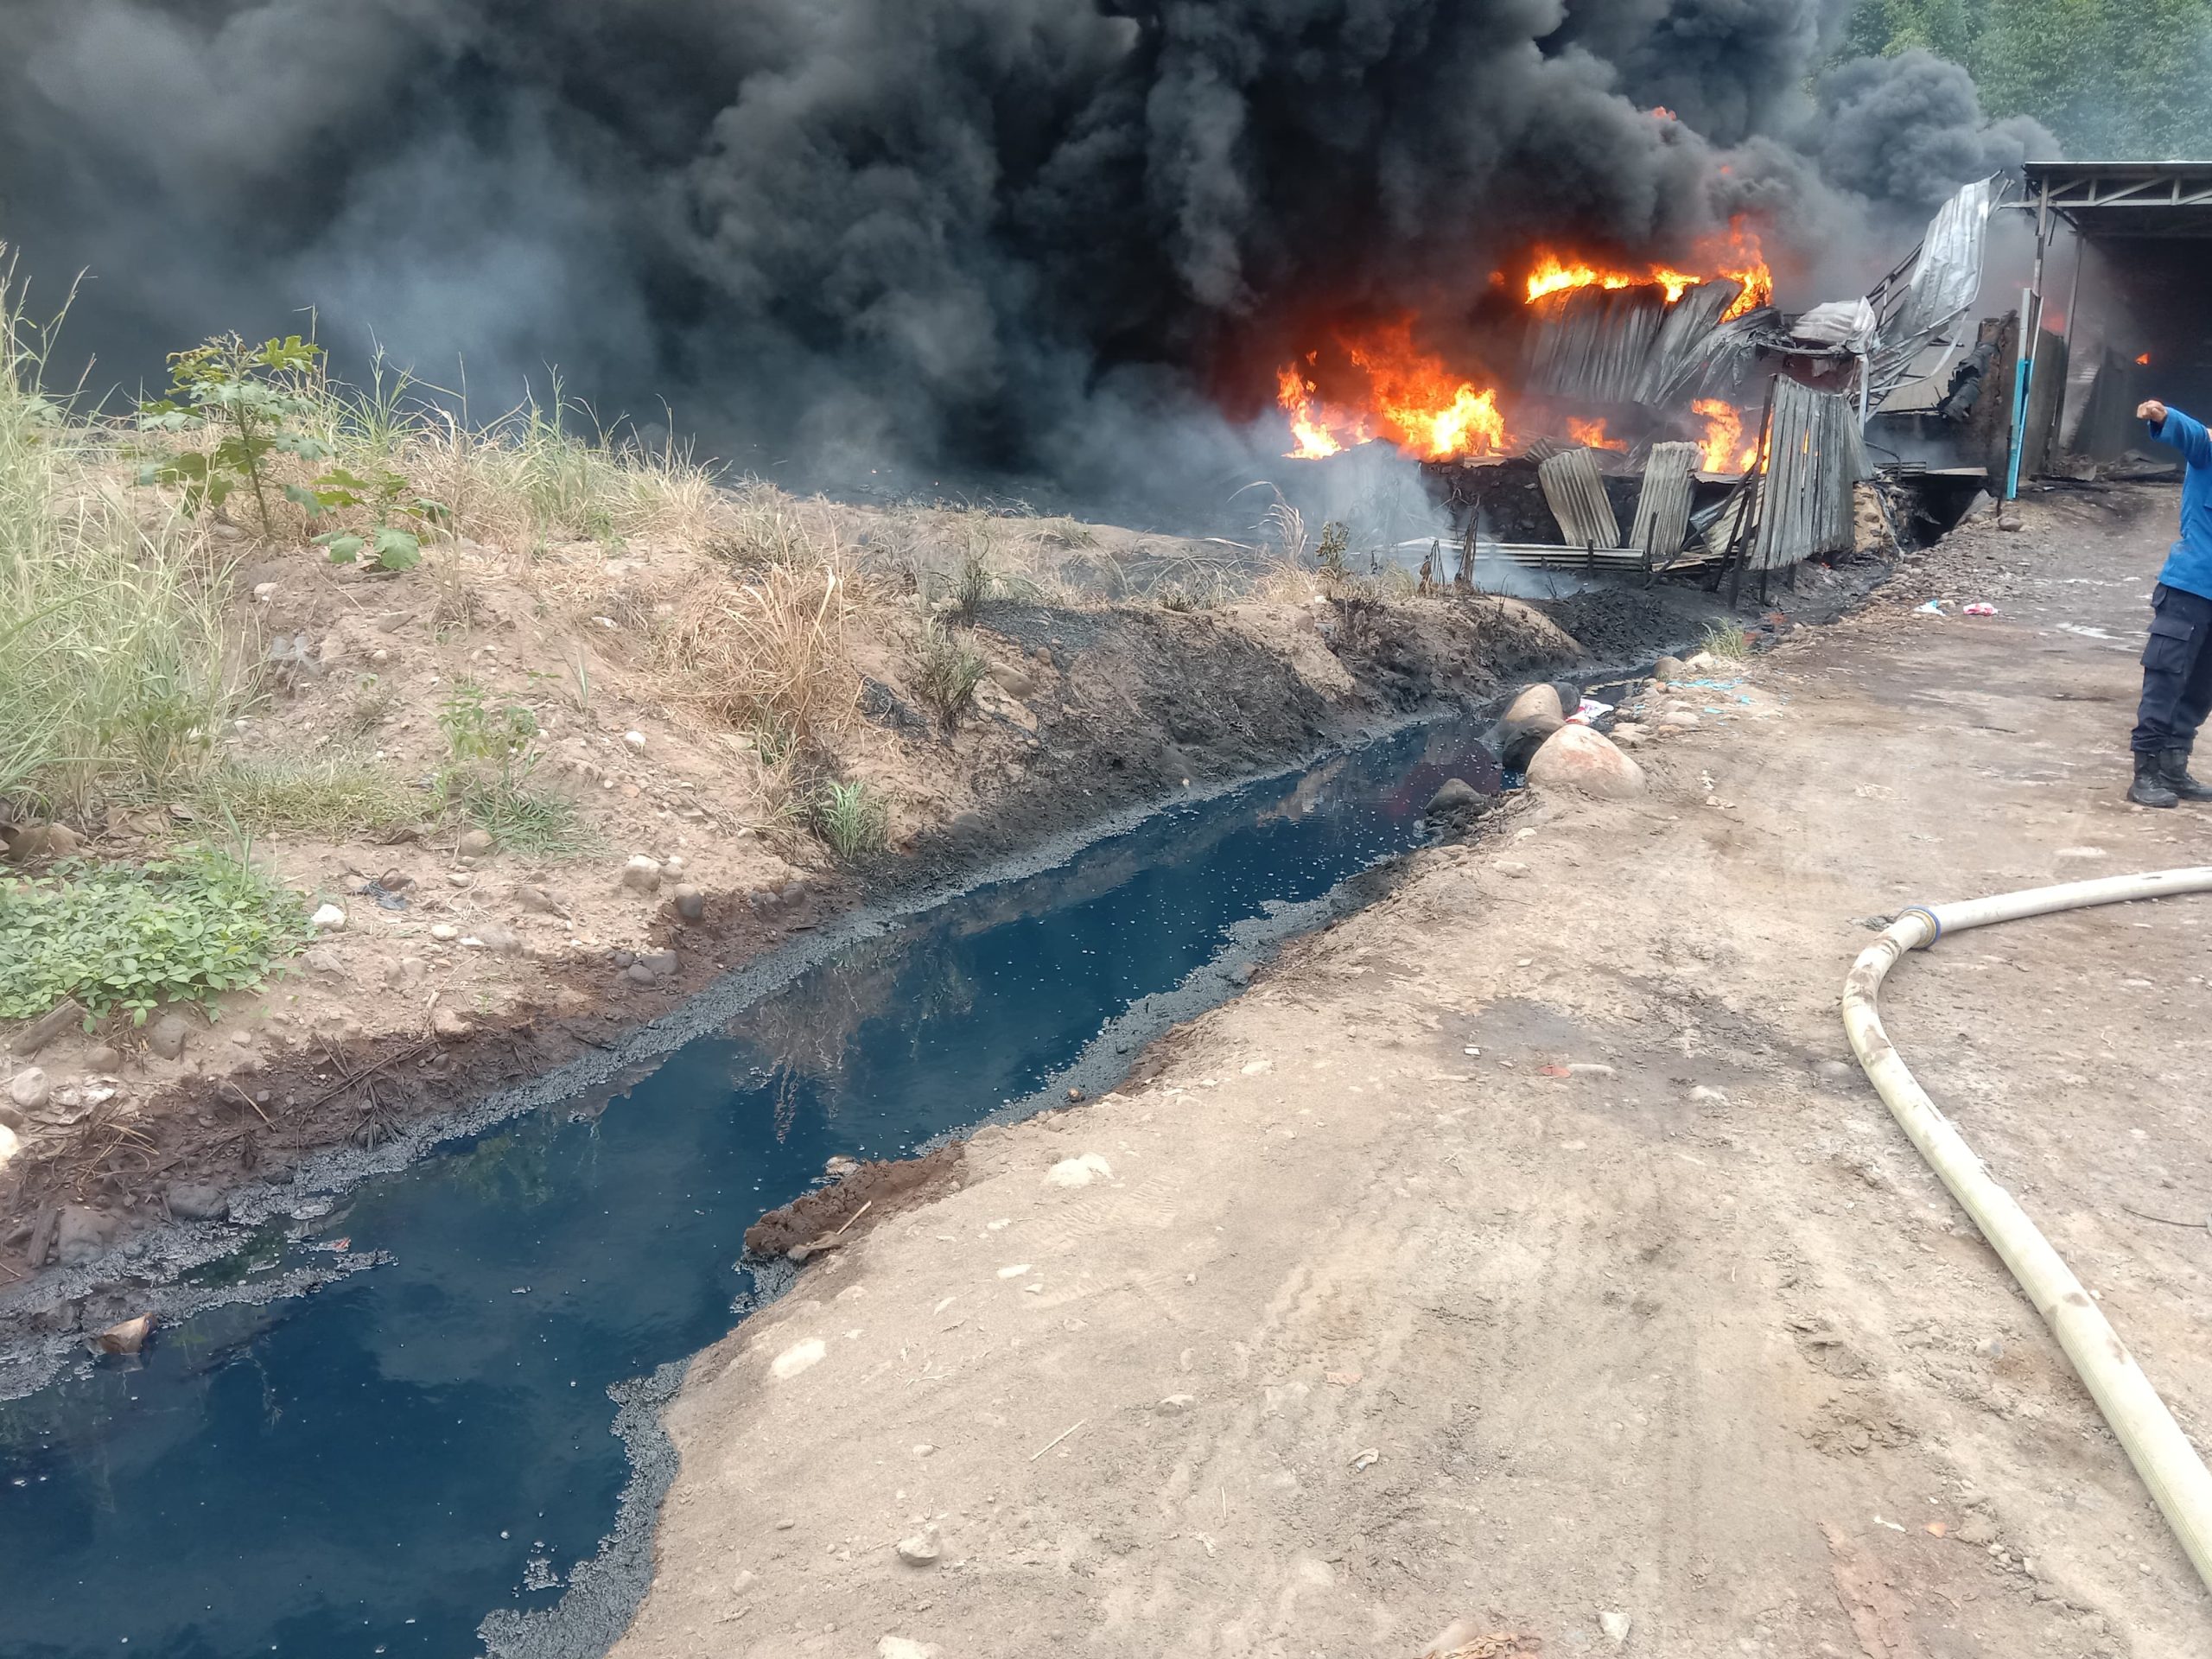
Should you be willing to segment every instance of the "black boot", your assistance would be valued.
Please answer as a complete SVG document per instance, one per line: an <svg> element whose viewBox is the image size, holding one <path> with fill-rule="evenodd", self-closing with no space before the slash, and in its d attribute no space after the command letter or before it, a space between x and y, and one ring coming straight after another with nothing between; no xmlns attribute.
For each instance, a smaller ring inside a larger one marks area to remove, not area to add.
<svg viewBox="0 0 2212 1659"><path fill-rule="evenodd" d="M2134 757L2134 779L2126 798L2137 804L2154 808L2171 808L2177 806L2180 798L2165 775L2162 755L2138 752Z"/></svg>
<svg viewBox="0 0 2212 1659"><path fill-rule="evenodd" d="M2187 770L2191 753L2187 747L2165 750L2161 756L2161 777L2166 787L2181 801L2197 802L2212 801L2212 789L2195 779Z"/></svg>

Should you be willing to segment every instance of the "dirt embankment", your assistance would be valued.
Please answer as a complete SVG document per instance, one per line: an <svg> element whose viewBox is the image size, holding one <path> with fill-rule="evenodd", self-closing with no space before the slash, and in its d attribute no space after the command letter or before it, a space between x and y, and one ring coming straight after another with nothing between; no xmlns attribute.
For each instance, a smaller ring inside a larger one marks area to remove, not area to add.
<svg viewBox="0 0 2212 1659"><path fill-rule="evenodd" d="M2029 506L2018 534L1971 526L1863 616L1694 687L1680 719L1638 750L1649 790L1626 802L1541 797L1491 819L1478 842L1421 853L1382 902L1292 949L1247 995L1175 1034L1117 1094L969 1141L959 1188L808 1264L792 1291L700 1357L667 1421L683 1463L659 1521L657 1580L619 1655L1378 1654L1538 1650L1905 1659L2181 1659L2203 1652L2206 1594L2037 1318L1847 1060L1835 999L1869 925L1906 904L2206 858L2212 817L2127 806L2126 740L2145 605L2175 498L2152 491ZM1892 976L1886 1020L1923 1082L2075 1265L2200 1444L2212 1411L2202 1227L2212 1186L2203 1123L2206 899L2025 922L1945 943ZM1993 619L1913 614L1922 598L1995 604Z"/></svg>
<svg viewBox="0 0 2212 1659"><path fill-rule="evenodd" d="M344 753L346 779L388 777L402 801L371 800L359 824L265 836L255 851L288 882L346 918L266 984L154 1033L112 1019L88 1035L71 1022L36 1047L18 1030L0 1084L36 1067L35 1109L7 1108L23 1144L0 1177L0 1274L18 1280L49 1262L81 1262L145 1224L221 1213L224 1189L334 1147L373 1147L403 1124L551 1069L864 897L933 881L1135 804L1287 761L1429 701L1489 696L1505 677L1579 659L1577 644L1534 607L1500 598L1338 603L1312 591L1197 607L1180 595L1115 603L1065 594L982 599L959 640L982 660L975 703L950 728L930 707L920 667L933 623L896 574L859 577L834 669L853 689L851 709L813 749L770 754L764 732L716 715L689 612L702 592L743 591L720 554L574 547L547 553L525 581L498 550L462 546L407 575L374 579L333 570L306 552L252 559L232 582L240 638L276 643L265 696L224 742L238 771ZM454 687L465 683L491 708L532 710L531 788L567 803L569 845L531 851L405 801L447 762ZM886 814L881 855L840 860L809 825L807 801L823 770L864 784ZM190 804L110 812L84 850L127 861L206 830ZM1159 554L1118 549L1126 565ZM658 870L625 878L639 855Z"/></svg>

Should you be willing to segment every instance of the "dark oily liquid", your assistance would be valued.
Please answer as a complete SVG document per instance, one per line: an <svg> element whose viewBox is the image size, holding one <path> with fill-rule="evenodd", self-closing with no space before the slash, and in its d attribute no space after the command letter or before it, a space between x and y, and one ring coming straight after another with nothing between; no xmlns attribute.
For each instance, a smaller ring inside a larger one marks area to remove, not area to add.
<svg viewBox="0 0 2212 1659"><path fill-rule="evenodd" d="M346 1241L393 1259L312 1295L214 1310L160 1333L141 1365L92 1365L0 1410L0 1656L455 1656L476 1650L486 1614L500 1613L501 1647L592 1651L620 1630L645 1567L590 1572L556 1633L513 1615L551 1608L611 1529L631 1468L608 1393L715 1341L761 1288L741 1259L743 1229L811 1185L830 1155L893 1159L1080 1075L1104 1087L1158 1027L1230 994L1217 963L1261 939L1319 921L1343 879L1414 843L1421 808L1449 775L1494 790L1497 773L1464 722L1402 734L1294 775L1165 812L1046 873L979 889L851 945L699 1038L587 1097L524 1116L395 1174L369 1179L311 1221L264 1240L264 1273Z"/></svg>

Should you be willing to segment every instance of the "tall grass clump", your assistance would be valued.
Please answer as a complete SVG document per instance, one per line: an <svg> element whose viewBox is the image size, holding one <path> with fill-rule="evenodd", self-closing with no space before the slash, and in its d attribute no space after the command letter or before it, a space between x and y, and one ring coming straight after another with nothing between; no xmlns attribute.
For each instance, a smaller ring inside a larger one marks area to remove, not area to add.
<svg viewBox="0 0 2212 1659"><path fill-rule="evenodd" d="M849 863L861 862L881 854L888 846L888 810L884 802L863 779L847 782L825 781L814 804L813 823L817 836L840 861Z"/></svg>
<svg viewBox="0 0 2212 1659"><path fill-rule="evenodd" d="M924 638L915 662L913 686L917 697L936 715L944 730L950 734L975 706L976 692L989 669L987 658L932 619L925 626Z"/></svg>
<svg viewBox="0 0 2212 1659"><path fill-rule="evenodd" d="M119 435L104 423L72 418L72 394L49 392L43 378L56 325L32 321L4 249L0 249L0 813L86 818L111 799L140 798L191 784L205 768L232 699L220 616L224 572L212 564L194 525L143 493L125 493L116 475Z"/></svg>

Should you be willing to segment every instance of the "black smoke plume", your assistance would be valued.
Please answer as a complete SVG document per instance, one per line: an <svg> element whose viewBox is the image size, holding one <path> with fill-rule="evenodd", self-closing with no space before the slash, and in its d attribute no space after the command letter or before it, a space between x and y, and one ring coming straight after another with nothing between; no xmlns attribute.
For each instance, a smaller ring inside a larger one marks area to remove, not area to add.
<svg viewBox="0 0 2212 1659"><path fill-rule="evenodd" d="M1266 397L1268 365L1325 314L1451 306L1533 238L1667 258L1748 209L1787 269L2018 154L2034 134L1985 127L1963 75L1923 56L1856 65L1829 79L1825 120L1805 92L1840 22L1835 0L12 0L0 10L0 227L54 297L79 268L91 273L67 336L99 356L96 384L156 379L162 353L216 330L286 331L311 307L325 341L355 358L373 337L397 360L501 401L552 363L600 410L652 410L662 396L721 453L781 477L1045 478L1081 493L1109 474L1185 472L1234 453L1233 426Z"/></svg>

